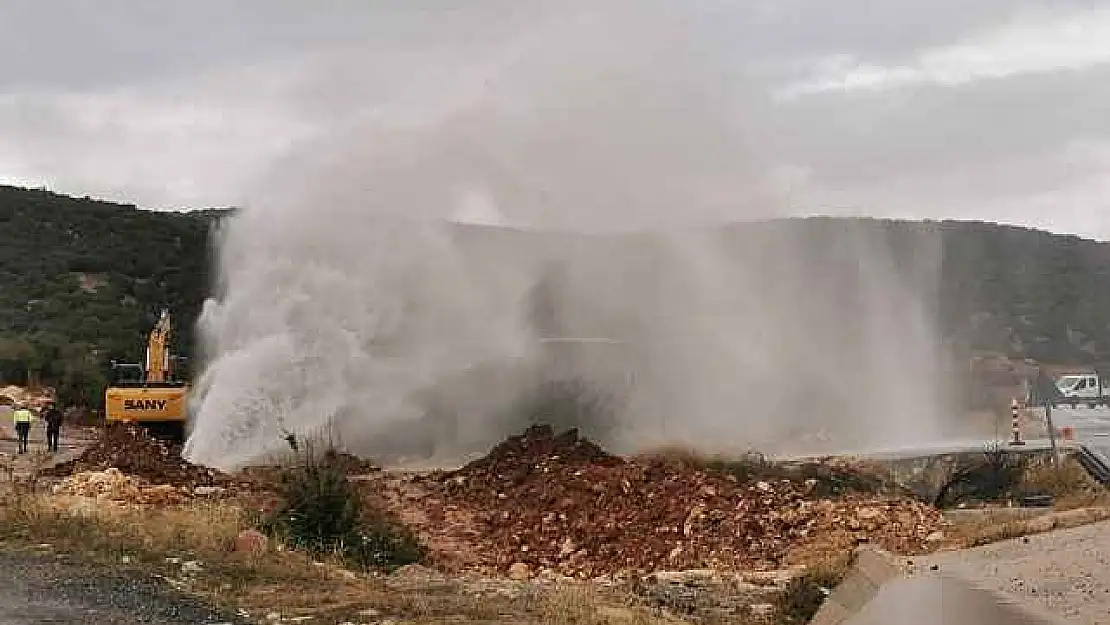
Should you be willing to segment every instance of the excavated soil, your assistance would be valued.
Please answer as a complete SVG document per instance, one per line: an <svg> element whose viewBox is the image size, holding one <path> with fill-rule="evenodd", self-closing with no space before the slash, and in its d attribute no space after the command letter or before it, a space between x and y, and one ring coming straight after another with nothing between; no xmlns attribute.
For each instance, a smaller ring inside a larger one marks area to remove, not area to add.
<svg viewBox="0 0 1110 625"><path fill-rule="evenodd" d="M52 492L56 495L66 495L129 504L169 506L180 504L189 500L189 493L187 488L165 484L159 485L152 485L141 479L125 474L114 468L98 472L80 472L67 477L53 487Z"/></svg>
<svg viewBox="0 0 1110 625"><path fill-rule="evenodd" d="M122 425L113 425L102 430L99 437L77 458L42 471L43 475L62 477L89 472L101 472L113 468L124 474L140 478L152 484L192 487L222 485L229 481L228 477L213 469L192 464L181 458L181 449L151 437L143 430Z"/></svg>
<svg viewBox="0 0 1110 625"><path fill-rule="evenodd" d="M356 456L350 453L329 449L321 456L321 465L338 470L350 476L364 475L377 472L381 470L375 463L367 459Z"/></svg>
<svg viewBox="0 0 1110 625"><path fill-rule="evenodd" d="M307 461L278 464L263 464L244 467L236 473L236 478L248 484L254 489L274 491L280 491L306 462L321 467L336 470L349 477L367 476L379 473L383 470L373 462L346 452L329 449L324 452L313 456Z"/></svg>
<svg viewBox="0 0 1110 625"><path fill-rule="evenodd" d="M578 577L700 568L772 569L819 559L870 541L896 553L919 554L932 551L946 525L939 511L906 496L877 494L822 495L815 480L798 481L785 479L743 482L734 475L694 468L689 463L661 458L627 460L610 454L571 431L556 436L549 426L536 426L501 443L486 456L456 471L380 480L374 489L382 504L396 511L439 555L441 565L521 573L547 571Z"/></svg>

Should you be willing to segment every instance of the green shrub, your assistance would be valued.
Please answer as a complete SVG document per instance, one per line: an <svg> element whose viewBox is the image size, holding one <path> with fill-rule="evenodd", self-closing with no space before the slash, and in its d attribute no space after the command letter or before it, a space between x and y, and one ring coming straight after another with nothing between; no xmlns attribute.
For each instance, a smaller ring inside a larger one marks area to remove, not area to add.
<svg viewBox="0 0 1110 625"><path fill-rule="evenodd" d="M381 515L377 515L363 521L357 535L351 536L343 543L343 553L345 561L361 569L384 568L389 569L422 561L427 553L413 533L403 526Z"/></svg>
<svg viewBox="0 0 1110 625"><path fill-rule="evenodd" d="M333 551L358 530L361 498L342 472L316 463L296 468L287 474L284 491L285 505L279 513L281 524L286 533L286 538L296 547L315 553Z"/></svg>
<svg viewBox="0 0 1110 625"><path fill-rule="evenodd" d="M348 479L343 468L319 459L309 449L299 464L283 474L283 504L263 519L260 524L263 531L315 556L339 554L347 565L361 569L388 568L419 562L425 556L424 549L410 531L381 511L365 508L360 492Z"/></svg>

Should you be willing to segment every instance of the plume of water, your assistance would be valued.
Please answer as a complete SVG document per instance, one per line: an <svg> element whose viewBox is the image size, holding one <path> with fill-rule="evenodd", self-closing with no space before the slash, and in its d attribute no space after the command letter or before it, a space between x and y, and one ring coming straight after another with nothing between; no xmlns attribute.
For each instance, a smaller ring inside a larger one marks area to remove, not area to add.
<svg viewBox="0 0 1110 625"><path fill-rule="evenodd" d="M744 107L767 105L768 99L736 79L726 45L675 5L569 2L517 36L458 51L448 69L409 69L422 88L448 75L473 77L420 100L384 97L339 132L297 146L262 184L250 205L228 221L219 243L219 282L200 322L206 364L194 397L195 415L186 455L199 462L231 469L281 447L284 431L307 435L331 427L355 452L446 457L491 443L520 424L504 417L518 396L552 375L583 377L623 393L615 433L607 443L625 449L677 442L722 450L821 442L805 436L822 430L843 447L938 437L946 407L929 302L940 256L935 233L915 232L909 256L876 224L831 222L722 224L791 214L792 204L778 182L773 135L745 124ZM534 318L535 287L547 280L554 313L544 324ZM403 58L403 50L380 55L372 44L358 62ZM542 343L552 333L611 342Z"/></svg>

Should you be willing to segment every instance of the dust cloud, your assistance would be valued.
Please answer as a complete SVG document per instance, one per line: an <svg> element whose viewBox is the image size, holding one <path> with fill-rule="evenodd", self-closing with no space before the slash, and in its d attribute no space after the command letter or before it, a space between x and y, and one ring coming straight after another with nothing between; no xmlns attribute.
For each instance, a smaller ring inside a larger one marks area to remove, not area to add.
<svg viewBox="0 0 1110 625"><path fill-rule="evenodd" d="M949 409L934 307L941 258L938 234L925 225L893 229L869 221L775 220L796 210L789 189L784 189L772 132L746 123L745 109L770 105L766 95L736 77L727 41L714 35L704 15L663 3L561 3L505 36L477 42L434 29L435 14L428 15L427 40L350 52L367 77L389 73L379 65L412 56L393 92L352 85L376 96L339 131L297 146L259 185L251 204L224 223L218 237L219 279L199 323L205 366L196 386L188 458L229 469L284 449L283 433L332 436L352 451L391 461L454 462L523 426L518 403L546 383L583 379L607 399L606 428L595 428L603 442L623 452L671 443L727 452L756 448L779 453L859 449L942 437ZM448 52L424 64L427 41Z"/></svg>

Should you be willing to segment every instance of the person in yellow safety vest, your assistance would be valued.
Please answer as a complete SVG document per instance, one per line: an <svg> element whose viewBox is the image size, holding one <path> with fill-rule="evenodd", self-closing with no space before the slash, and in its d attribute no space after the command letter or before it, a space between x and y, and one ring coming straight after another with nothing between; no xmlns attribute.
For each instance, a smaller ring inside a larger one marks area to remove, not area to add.
<svg viewBox="0 0 1110 625"><path fill-rule="evenodd" d="M28 450L28 439L33 415L25 404L20 404L13 413L13 420L18 439L19 447L18 454L25 454Z"/></svg>

